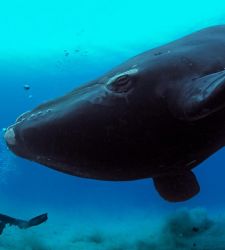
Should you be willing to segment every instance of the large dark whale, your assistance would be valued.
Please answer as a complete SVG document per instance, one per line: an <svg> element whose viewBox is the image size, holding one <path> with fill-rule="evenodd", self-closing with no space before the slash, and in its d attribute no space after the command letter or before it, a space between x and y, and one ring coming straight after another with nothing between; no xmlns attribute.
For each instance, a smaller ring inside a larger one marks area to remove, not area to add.
<svg viewBox="0 0 225 250"><path fill-rule="evenodd" d="M8 128L5 134L5 138L9 148L17 155L72 175L90 178L108 180L128 180L153 177L154 184L161 196L170 201L182 201L192 197L199 192L199 186L192 169L219 149L225 145L225 26L215 26L197 32L163 46L148 51L132 58L101 77L76 89L64 96L39 106L33 110L22 115L17 119L16 123Z"/></svg>

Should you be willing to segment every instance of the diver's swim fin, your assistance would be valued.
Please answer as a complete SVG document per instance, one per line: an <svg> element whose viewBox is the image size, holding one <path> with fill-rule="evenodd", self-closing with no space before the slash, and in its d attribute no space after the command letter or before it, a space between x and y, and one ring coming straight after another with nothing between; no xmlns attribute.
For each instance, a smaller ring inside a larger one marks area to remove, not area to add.
<svg viewBox="0 0 225 250"><path fill-rule="evenodd" d="M191 198L192 197L198 193L200 189L199 185L195 176L192 171L186 171L176 174L170 174L157 177L153 178L154 184L156 189L163 198L169 201L176 202L184 201Z"/></svg>
<svg viewBox="0 0 225 250"><path fill-rule="evenodd" d="M40 215L33 218L28 221L22 221L22 220L19 222L18 222L17 226L22 229L25 229L31 227L36 226L44 222L48 219L47 213Z"/></svg>
<svg viewBox="0 0 225 250"><path fill-rule="evenodd" d="M2 214L0 214L0 233L1 235L4 229L7 224L12 225L18 226L21 229L26 229L31 227L36 226L46 221L47 221L48 217L46 212L45 214L40 215L33 218L27 221L18 219L16 219L12 217Z"/></svg>
<svg viewBox="0 0 225 250"><path fill-rule="evenodd" d="M0 222L0 235L1 235L6 225L5 223Z"/></svg>

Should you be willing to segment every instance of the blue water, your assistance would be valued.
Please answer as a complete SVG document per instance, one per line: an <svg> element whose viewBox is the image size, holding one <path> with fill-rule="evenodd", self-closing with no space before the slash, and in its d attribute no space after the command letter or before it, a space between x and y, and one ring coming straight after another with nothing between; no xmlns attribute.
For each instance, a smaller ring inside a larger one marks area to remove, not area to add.
<svg viewBox="0 0 225 250"><path fill-rule="evenodd" d="M157 194L150 179L126 182L107 182L84 179L63 174L17 157L8 151L4 143L2 133L0 141L0 213L22 218L28 218L44 212L49 212L49 221L38 227L26 230L8 227L0 238L0 249L84 249L113 250L182 249L225 249L225 236L223 230L225 223L225 167L225 149L221 150L200 165L194 170L201 184L201 192L191 200L177 204L166 202ZM43 1L13 0L0 3L0 30L1 34L0 47L0 128L4 128L13 123L18 115L33 108L42 102L56 97L104 73L113 67L134 55L205 27L212 25L225 23L225 4L223 0L206 1L162 1L154 2L141 0L137 1L106 1L102 0L70 1ZM214 227L188 238L185 233L190 223L197 224L203 229L208 217L213 218ZM178 224L178 233L171 231L170 224L173 219L177 221L183 221L183 225ZM28 92L23 89L24 84L29 84L31 88Z"/></svg>

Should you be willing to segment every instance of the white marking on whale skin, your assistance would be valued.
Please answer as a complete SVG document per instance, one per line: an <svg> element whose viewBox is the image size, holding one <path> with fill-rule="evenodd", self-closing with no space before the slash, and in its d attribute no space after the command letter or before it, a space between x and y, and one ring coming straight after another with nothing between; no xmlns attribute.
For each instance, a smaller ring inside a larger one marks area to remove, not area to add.
<svg viewBox="0 0 225 250"><path fill-rule="evenodd" d="M186 167L190 166L196 162L198 160L193 160L191 161L184 166L188 166Z"/></svg>
<svg viewBox="0 0 225 250"><path fill-rule="evenodd" d="M118 73L109 79L108 80L106 84L107 85L111 84L113 81L119 77L123 76L124 75L133 75L137 73L138 73L139 70L136 68L132 68L124 72Z"/></svg>
<svg viewBox="0 0 225 250"><path fill-rule="evenodd" d="M46 109L48 110L40 111L36 113L31 114L31 116L27 119L30 120L34 120L40 117L42 117L52 112L54 110L50 109Z"/></svg>
<svg viewBox="0 0 225 250"><path fill-rule="evenodd" d="M30 113L30 111L27 111L23 113L16 119L16 123L18 123L20 119L22 121L26 119L21 117L25 116L27 113Z"/></svg>
<svg viewBox="0 0 225 250"><path fill-rule="evenodd" d="M89 103L102 105L105 106L111 106L111 104L107 102L103 101L106 100L108 98L109 94L109 92L105 85L93 91L89 92L88 92L78 97L77 101L88 101ZM118 73L112 77L107 80L106 85L108 85L112 83L115 79L124 75L132 75L136 74L139 70L136 68L132 68L128 70L123 72ZM127 93L115 93L115 94L110 92L110 95L115 95L120 97L125 98L126 103L128 104L129 102ZM137 65L132 65L135 66ZM105 91L106 90L108 91Z"/></svg>
<svg viewBox="0 0 225 250"><path fill-rule="evenodd" d="M14 145L16 144L15 133L13 128L9 128L9 130L8 128L4 136L5 139L9 145Z"/></svg>

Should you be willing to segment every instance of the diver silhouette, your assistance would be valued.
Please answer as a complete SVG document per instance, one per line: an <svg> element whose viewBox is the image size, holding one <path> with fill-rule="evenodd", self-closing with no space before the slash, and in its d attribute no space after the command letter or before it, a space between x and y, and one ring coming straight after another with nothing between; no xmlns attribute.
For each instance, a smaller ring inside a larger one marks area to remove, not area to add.
<svg viewBox="0 0 225 250"><path fill-rule="evenodd" d="M0 236L3 232L3 229L4 231L6 225L9 224L10 226L13 225L17 226L21 229L26 229L31 227L36 226L43 223L43 222L47 221L48 217L47 213L40 215L33 218L27 221L25 220L18 219L2 214L0 214Z"/></svg>

